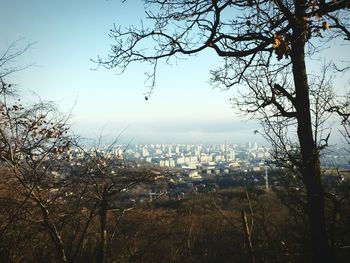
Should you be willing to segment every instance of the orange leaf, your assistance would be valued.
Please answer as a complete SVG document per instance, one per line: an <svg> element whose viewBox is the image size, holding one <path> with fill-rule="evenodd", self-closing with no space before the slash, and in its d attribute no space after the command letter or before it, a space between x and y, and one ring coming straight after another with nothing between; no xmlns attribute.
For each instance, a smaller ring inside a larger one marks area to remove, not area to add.
<svg viewBox="0 0 350 263"><path fill-rule="evenodd" d="M330 29L328 28L330 27L327 21L324 21L322 24L323 31L324 30Z"/></svg>

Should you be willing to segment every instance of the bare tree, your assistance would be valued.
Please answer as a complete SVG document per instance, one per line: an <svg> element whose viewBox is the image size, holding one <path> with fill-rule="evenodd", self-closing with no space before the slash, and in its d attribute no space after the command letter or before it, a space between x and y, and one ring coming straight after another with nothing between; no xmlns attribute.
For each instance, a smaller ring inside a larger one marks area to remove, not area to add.
<svg viewBox="0 0 350 263"><path fill-rule="evenodd" d="M28 43L23 45L24 40L22 39L18 39L17 41L13 42L1 53L0 54L0 79L3 79L14 73L25 69L29 67L31 65L19 66L17 66L21 64L16 62L16 60L20 58L27 52L31 49L34 44L35 43Z"/></svg>
<svg viewBox="0 0 350 263"><path fill-rule="evenodd" d="M97 243L96 254L96 262L102 263L107 262L108 255L108 251L110 244L113 240L113 233L117 230L113 229L113 224L109 221L114 221L114 227L118 226L119 217L129 208L121 203L123 196L135 187L144 184L149 184L155 181L155 178L158 174L155 168L139 167L133 162L117 157L114 153L114 149L117 139L107 147L103 147L101 137L98 146L88 151L79 148L84 155L83 159L82 176L81 180L87 183L88 187L88 193L86 197L89 201L90 205L96 208L96 215L98 216L99 234L99 239ZM113 214L117 215L113 220L109 220Z"/></svg>
<svg viewBox="0 0 350 263"><path fill-rule="evenodd" d="M307 192L307 212L309 219L313 258L313 262L329 262L333 260L334 255L328 243L324 210L324 191L322 186L319 156L320 148L315 139L315 131L312 122L312 112L310 106L310 79L305 61L307 57L319 51L320 44L331 39L350 40L349 9L349 0L332 1L282 0L271 1L263 0L211 0L186 1L178 0L146 0L147 25L153 22L151 26L131 27L122 29L115 26L109 33L114 42L107 59L98 58L98 63L107 68L118 68L124 71L132 62L148 62L152 64L151 80L154 81L158 61L170 59L198 53L206 49L213 49L218 56L225 58L223 67L213 71L213 82L224 88L239 87L239 91L244 93L244 87L255 92L255 99L259 100L258 109L268 107L273 110L271 115L278 123L281 116L288 125L293 124L297 135L297 143L300 150L300 173ZM291 70L290 84L287 88L278 73L287 68ZM266 89L260 90L250 83L258 78L265 83ZM275 77L266 78L264 74ZM258 72L258 77L253 72Z"/></svg>
<svg viewBox="0 0 350 263"><path fill-rule="evenodd" d="M69 149L75 143L75 139L70 132L70 128L67 122L70 117L60 114L53 102L41 102L25 105L16 94L16 89L7 82L11 74L26 68L16 66L21 56L30 48L31 43L22 48L15 42L5 50L0 59L0 165L6 173L2 175L2 180L9 180L1 185L1 190L10 193L6 197L10 203L6 214L2 217L3 221L1 228L2 234L13 231L18 234L16 243L20 243L21 237L28 237L30 241L24 242L33 242L32 236L37 236L38 244L31 246L34 255L39 250L46 246L51 247L42 255L45 259L54 251L53 255L59 262L66 262L72 260L80 249L80 245L74 246L73 242L84 237L85 231L76 225L89 225L89 220L82 219L81 211L82 201L86 188L71 175L69 159L70 158ZM67 230L71 228L75 229L69 235ZM25 251L19 251L19 255L25 255ZM78 184L82 188L76 188ZM49 237L48 241L45 236Z"/></svg>
<svg viewBox="0 0 350 263"><path fill-rule="evenodd" d="M71 141L69 137L65 135L68 130L65 119L57 119L57 113L51 103L39 103L29 107L23 107L19 99L14 102L10 102L11 99L7 96L7 88L10 86L2 81L1 92L2 98L0 108L1 119L0 128L0 139L1 159L12 171L14 177L21 187L22 193L24 198L24 202L29 201L33 202L40 213L41 217L40 222L48 232L56 248L58 256L62 262L66 262L67 259L62 238L57 226L52 219L51 211L54 201L57 197L51 198L52 194L55 189L55 179L52 173L52 169L59 152L65 152Z"/></svg>

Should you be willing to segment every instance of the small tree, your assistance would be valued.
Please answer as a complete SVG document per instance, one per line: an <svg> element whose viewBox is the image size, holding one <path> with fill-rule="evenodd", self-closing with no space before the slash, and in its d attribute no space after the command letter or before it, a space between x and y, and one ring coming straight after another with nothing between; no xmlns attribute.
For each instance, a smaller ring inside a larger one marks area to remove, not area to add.
<svg viewBox="0 0 350 263"><path fill-rule="evenodd" d="M86 188L71 175L68 150L75 141L74 137L70 134L69 126L67 122L69 116L65 116L59 113L52 102L39 102L25 106L16 94L16 89L5 81L11 74L25 68L13 66L19 58L31 45L19 48L16 41L2 55L0 60L0 165L4 172L1 179L1 190L7 192L8 207L7 212L3 217L2 234L16 232L14 247L18 246L22 238L27 242L38 242L37 246L29 246L34 256L47 258L51 253L61 262L66 262L73 258L80 246L72 244L80 237L86 233L75 225L78 219L82 217L80 211L82 199ZM75 229L70 234L66 234L70 228ZM25 255L26 251L17 251L21 255ZM47 245L52 249L42 250ZM83 187L77 189L76 184Z"/></svg>
<svg viewBox="0 0 350 263"><path fill-rule="evenodd" d="M113 235L109 233L108 229L113 229L112 222L109 222L110 214L110 210L117 211L116 215L122 215L124 211L127 207L121 203L122 196L136 186L154 182L157 173L155 169L143 168L138 167L135 163L116 157L112 152L115 143L113 143L102 152L98 148L92 149L88 152L84 151L84 163L82 171L82 180L86 182L88 186L88 193L87 197L91 206L96 207L97 211L99 230L99 239L97 243L96 254L96 262L102 263L107 262L109 245L113 240ZM114 227L118 226L118 218L114 218Z"/></svg>
<svg viewBox="0 0 350 263"><path fill-rule="evenodd" d="M52 172L59 152L64 152L69 146L71 139L64 134L68 129L64 119L56 119L56 112L51 104L41 103L28 107L23 107L19 100L13 103L9 102L7 94L9 85L5 83L1 80L1 90L0 92L3 97L0 107L1 122L0 125L0 143L1 159L11 170L17 184L19 184L23 202L31 202L34 206L40 216L39 223L47 230L56 249L58 258L63 262L67 261L65 250L60 232L51 214L51 210L55 209L54 204L58 197L59 193L55 195L54 191L57 190L58 183ZM36 216L35 212L32 216ZM30 213L26 216L30 217Z"/></svg>
<svg viewBox="0 0 350 263"><path fill-rule="evenodd" d="M300 164L299 169L307 194L307 213L309 220L313 262L332 262L334 256L328 242L324 209L324 192L321 182L320 159L319 161L320 148L315 139L315 130L313 126L310 96L310 79L305 61L308 56L319 51L318 47L324 42L335 39L348 41L350 39L349 10L350 4L348 0L333 1L315 0L299 0L295 1L283 0L270 1L250 0L246 1L232 0L202 0L194 1L172 0L146 0L148 21L154 22L152 26L138 28L133 26L124 30L116 27L109 32L115 42L107 59L98 58L98 62L107 68L117 68L124 70L132 62L150 62L154 72L148 75L154 80L155 73L158 61L162 59L168 60L174 57L179 57L198 53L206 49L211 49L224 59L223 65L220 69L212 71L213 82L224 88L239 87L239 91L244 94L246 90L253 93L258 109L266 108L266 113L280 123L281 117L286 125L293 125L297 134L297 146L300 150ZM290 78L286 87L283 77L279 73L284 70L290 70ZM264 88L254 86L255 81L262 81Z"/></svg>

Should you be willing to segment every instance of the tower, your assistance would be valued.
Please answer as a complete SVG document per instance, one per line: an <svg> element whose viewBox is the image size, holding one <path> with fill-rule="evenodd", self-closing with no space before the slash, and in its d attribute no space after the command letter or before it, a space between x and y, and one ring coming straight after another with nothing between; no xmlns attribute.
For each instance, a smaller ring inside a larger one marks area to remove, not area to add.
<svg viewBox="0 0 350 263"><path fill-rule="evenodd" d="M267 166L265 166L265 189L268 190L269 190L268 174L267 170Z"/></svg>

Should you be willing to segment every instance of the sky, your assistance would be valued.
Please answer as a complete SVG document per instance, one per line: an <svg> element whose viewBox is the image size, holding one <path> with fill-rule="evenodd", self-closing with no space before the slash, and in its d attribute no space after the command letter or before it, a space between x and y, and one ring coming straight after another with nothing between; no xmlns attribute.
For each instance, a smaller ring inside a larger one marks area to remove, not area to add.
<svg viewBox="0 0 350 263"><path fill-rule="evenodd" d="M143 96L147 91L144 72L148 70L148 64L132 64L123 75L118 75L116 71L101 68L93 70L97 65L90 61L99 55L104 56L109 50L112 41L108 36L108 32L114 24L125 26L132 24L139 25L144 13L142 1L132 0L122 4L120 0L0 0L1 15L0 20L0 50L19 39L23 39L20 43L35 42L35 44L18 63L32 66L11 76L11 80L21 91L24 97L55 101L62 112L72 112L71 122L73 131L85 137L96 138L101 134L113 137L122 133L122 140L137 143L221 143L225 140L234 143L262 140L253 132L257 127L257 123L238 116L229 101L232 92L213 89L208 82L210 69L215 69L220 62L213 52L207 52L172 65L161 65L158 71L156 88L150 100L146 101Z"/></svg>

